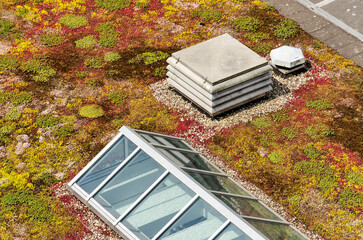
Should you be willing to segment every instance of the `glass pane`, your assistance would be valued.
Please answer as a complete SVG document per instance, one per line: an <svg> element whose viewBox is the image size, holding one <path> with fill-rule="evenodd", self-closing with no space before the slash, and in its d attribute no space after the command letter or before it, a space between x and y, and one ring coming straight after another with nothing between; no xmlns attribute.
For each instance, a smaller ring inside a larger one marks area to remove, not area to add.
<svg viewBox="0 0 363 240"><path fill-rule="evenodd" d="M288 240L304 240L305 238L300 234L289 226L290 225L285 225L266 222L255 220L246 220L267 237L271 239Z"/></svg>
<svg viewBox="0 0 363 240"><path fill-rule="evenodd" d="M176 139L172 138L164 137L155 135L151 135L143 133L141 134L140 134L144 139L151 143L167 146L172 147L190 150L192 149L188 146L181 140Z"/></svg>
<svg viewBox="0 0 363 240"><path fill-rule="evenodd" d="M177 165L186 167L193 168L210 171L219 172L214 166L209 163L203 158L198 154L192 153L181 152L173 150L168 150L160 148L157 148L162 154Z"/></svg>
<svg viewBox="0 0 363 240"><path fill-rule="evenodd" d="M158 239L169 240L182 240L186 239L201 240L208 239L226 220L224 217L202 199L198 199L172 226L168 228L164 234Z"/></svg>
<svg viewBox="0 0 363 240"><path fill-rule="evenodd" d="M77 184L85 191L89 194L120 164L138 147L124 136L123 136L93 165L81 178L78 179Z"/></svg>
<svg viewBox="0 0 363 240"><path fill-rule="evenodd" d="M136 235L142 239L145 239L145 236L151 239L176 213L186 205L195 194L187 187L173 176L171 174L159 184L127 217L127 218L121 222Z"/></svg>
<svg viewBox="0 0 363 240"><path fill-rule="evenodd" d="M116 218L117 218L148 188L153 184L158 177L164 172L164 168L162 167L145 153L141 150L105 185L101 189L95 196L94 199L107 210Z"/></svg>
<svg viewBox="0 0 363 240"><path fill-rule="evenodd" d="M210 190L225 192L236 194L249 196L243 189L227 177L222 176L210 175L193 172L186 172L205 187Z"/></svg>
<svg viewBox="0 0 363 240"><path fill-rule="evenodd" d="M226 228L219 234L215 240L253 240L234 225L233 224L229 224L227 228Z"/></svg>
<svg viewBox="0 0 363 240"><path fill-rule="evenodd" d="M257 201L251 200L235 197L216 194L215 194L218 198L222 200L223 202L237 213L240 215L243 215L256 217L272 219L277 220L282 220L264 206L260 203Z"/></svg>

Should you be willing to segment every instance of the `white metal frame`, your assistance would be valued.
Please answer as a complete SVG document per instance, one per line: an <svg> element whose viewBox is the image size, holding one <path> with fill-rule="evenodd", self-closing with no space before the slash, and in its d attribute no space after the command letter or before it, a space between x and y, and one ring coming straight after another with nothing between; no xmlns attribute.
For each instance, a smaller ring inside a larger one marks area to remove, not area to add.
<svg viewBox="0 0 363 240"><path fill-rule="evenodd" d="M202 155L181 138L142 131L138 130L134 130L124 125L119 131L115 138L99 153L69 182L67 186L70 191L80 198L81 201L91 208L107 223L118 233L125 238L135 240L140 239L124 226L121 221L158 185L168 174L171 174L193 191L196 195L154 236L152 240L155 240L163 234L197 199L201 198L228 220L208 239L213 239L219 235L229 224L233 224L243 232L250 237L257 240L267 239L263 234L246 221L248 219L261 220L263 221L289 225L290 224L268 207L252 195L244 188L213 164L207 160L207 162L215 167L220 172L212 172L201 170L191 169L177 166L172 163L158 151L156 147L161 147L167 149L194 153L198 154L205 159ZM140 150L144 151L148 155L166 169L166 171L137 199L121 216L116 219L92 198L105 184L137 154ZM138 147L89 195L77 185L76 181L88 171L123 135ZM232 210L216 197L214 194L223 194L258 201L264 205L269 210L281 219L281 221L269 219L265 219L239 215ZM214 191L207 190L184 171L183 169L218 176L226 176L244 190L250 196L245 196ZM158 136L166 138L180 140L192 150L181 149L174 147L148 143L139 133ZM291 226L305 238L309 239L298 230L295 227Z"/></svg>

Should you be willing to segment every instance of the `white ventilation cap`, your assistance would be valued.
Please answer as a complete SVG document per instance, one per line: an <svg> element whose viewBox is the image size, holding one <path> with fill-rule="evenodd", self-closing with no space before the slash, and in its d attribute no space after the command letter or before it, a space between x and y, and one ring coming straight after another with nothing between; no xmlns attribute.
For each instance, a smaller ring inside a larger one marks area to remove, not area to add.
<svg viewBox="0 0 363 240"><path fill-rule="evenodd" d="M292 68L305 62L305 59L301 49L293 47L287 46L283 46L272 50L270 54L271 59L271 63L275 65L284 67L288 68Z"/></svg>

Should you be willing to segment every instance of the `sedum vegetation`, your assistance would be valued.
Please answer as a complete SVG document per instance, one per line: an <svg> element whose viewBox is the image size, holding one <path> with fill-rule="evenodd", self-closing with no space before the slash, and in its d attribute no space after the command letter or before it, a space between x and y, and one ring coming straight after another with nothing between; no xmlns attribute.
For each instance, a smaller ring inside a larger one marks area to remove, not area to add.
<svg viewBox="0 0 363 240"><path fill-rule="evenodd" d="M203 144L216 156L220 157L240 175L255 184L285 207L287 211L326 239L359 239L362 235L363 198L362 137L362 70L351 61L337 54L322 43L315 41L292 21L284 18L274 8L260 0L180 0L58 0L27 1L8 0L0 2L0 43L4 50L0 56L0 239L80 239L93 234L91 219L85 211L74 207L78 202L68 195L59 195L61 188L102 149L122 125L149 131L188 137L192 144ZM247 123L241 123L217 132L188 114L175 111L154 99L150 85L166 78L166 59L174 52L224 33L229 33L262 56L266 56L272 49L281 45L299 46L314 67L307 75L308 83L292 91L294 97L283 110L256 117ZM104 240L114 233L109 229L99 226L97 232ZM207 133L213 136L207 140L203 139Z"/></svg>

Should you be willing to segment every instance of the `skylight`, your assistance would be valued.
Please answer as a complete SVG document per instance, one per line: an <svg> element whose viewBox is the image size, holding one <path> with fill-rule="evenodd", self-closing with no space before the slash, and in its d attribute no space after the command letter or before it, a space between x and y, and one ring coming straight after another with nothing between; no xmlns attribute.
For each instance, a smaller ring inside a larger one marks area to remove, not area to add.
<svg viewBox="0 0 363 240"><path fill-rule="evenodd" d="M194 239L222 240L279 239L307 239L304 235L278 215L211 163L181 138L174 137L136 130L123 126L116 137L82 170L67 184L70 190L123 238L135 240L177 240Z"/></svg>

